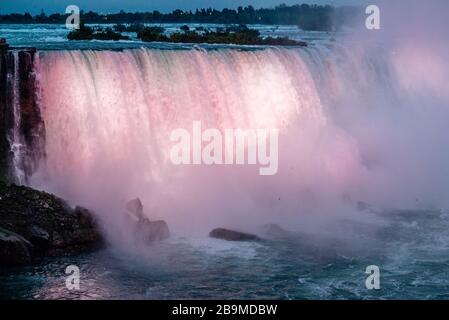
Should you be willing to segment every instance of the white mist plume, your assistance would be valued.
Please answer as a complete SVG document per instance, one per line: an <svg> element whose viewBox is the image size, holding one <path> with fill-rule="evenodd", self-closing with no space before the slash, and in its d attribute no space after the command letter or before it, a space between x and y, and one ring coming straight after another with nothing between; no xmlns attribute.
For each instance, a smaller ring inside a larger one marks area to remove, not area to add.
<svg viewBox="0 0 449 320"><path fill-rule="evenodd" d="M429 206L448 206L449 171L447 165L449 158L447 137L449 132L447 123L449 108L449 65L444 57L448 56L449 48L446 32L449 28L449 23L446 17L449 7L447 2L438 0L425 2L412 0L413 1L377 1L381 11L381 29L373 31L363 27L347 36L344 43L349 47L356 62L356 75L360 75L358 67L371 57L383 60L383 66L364 71L361 77L353 79L358 82L364 82L377 75L384 77L379 85L366 86L360 102L353 98L361 93L346 92L346 111L343 119L349 124L350 130L358 130L350 135L359 140L358 144L362 153L378 162L378 173L370 175L374 183L378 183L378 188L372 190L372 195L379 194L378 200L386 205L402 207Z"/></svg>
<svg viewBox="0 0 449 320"><path fill-rule="evenodd" d="M212 228L222 226L250 229L262 223L277 223L288 228L308 228L313 221L332 221L348 214L359 215L354 208L357 200L388 208L447 207L449 200L449 126L448 65L443 58L447 52L443 15L448 5L443 1L418 4L413 1L404 1L408 8L389 3L381 6L381 31L361 30L339 39L331 48L326 46L303 49L271 49L244 52L235 50L205 51L165 51L141 49L118 52L75 51L42 53L36 69L42 90L40 102L46 126L47 157L33 179L34 184L96 210L104 220L112 239L120 240L133 238L123 223L124 203L139 196L150 219L165 219L174 231L206 233ZM279 128L279 174L268 177L259 176L255 166L195 166L175 167L169 162L170 132L178 128L191 128L193 120L200 120L213 128Z"/></svg>

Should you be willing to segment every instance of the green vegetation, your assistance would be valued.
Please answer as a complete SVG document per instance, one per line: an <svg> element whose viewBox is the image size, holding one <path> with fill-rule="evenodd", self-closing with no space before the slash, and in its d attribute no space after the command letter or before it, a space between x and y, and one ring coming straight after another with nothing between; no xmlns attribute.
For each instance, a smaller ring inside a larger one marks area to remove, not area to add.
<svg viewBox="0 0 449 320"><path fill-rule="evenodd" d="M220 44L254 45L275 45L298 46L306 46L306 42L292 40L286 37L278 38L269 37L265 38L261 37L259 31L253 29L249 29L246 25L239 25L213 31L205 29L199 32L190 30L189 26L182 26L180 32L173 33L169 36L164 34L164 28L158 27L148 27L138 32L138 38L146 42L150 42L157 41L162 42L185 43L197 43Z"/></svg>
<svg viewBox="0 0 449 320"><path fill-rule="evenodd" d="M130 38L115 31L128 32L132 30L137 33L137 38L145 42L161 42L184 43L232 44L243 45L273 45L296 46L306 46L306 42L292 40L286 37L272 38L274 37L261 37L260 32L256 30L248 28L246 25L230 26L226 28L217 28L216 32L205 28L191 30L187 25L181 26L180 31L166 36L164 28L159 26L144 27L143 25L132 25L128 26L120 24L116 25L112 28L92 28L82 24L80 29L72 31L67 36L69 40L121 40Z"/></svg>
<svg viewBox="0 0 449 320"><path fill-rule="evenodd" d="M70 32L66 37L70 40L112 40L116 41L121 40L127 40L130 38L119 33L115 32L110 28L100 29L96 29L89 27L84 24L81 24L80 29L74 30Z"/></svg>
<svg viewBox="0 0 449 320"><path fill-rule="evenodd" d="M165 35L164 34L165 29L161 27L159 27L153 26L155 27L146 27L141 30L137 33L137 37L143 41L148 42L167 42L171 40Z"/></svg>

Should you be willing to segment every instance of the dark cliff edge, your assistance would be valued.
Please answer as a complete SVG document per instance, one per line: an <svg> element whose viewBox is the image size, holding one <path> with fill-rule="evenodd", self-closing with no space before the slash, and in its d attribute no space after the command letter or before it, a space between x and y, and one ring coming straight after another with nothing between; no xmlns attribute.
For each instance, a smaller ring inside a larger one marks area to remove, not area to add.
<svg viewBox="0 0 449 320"><path fill-rule="evenodd" d="M0 177L7 181L14 181L14 171L12 167L13 149L13 144L16 143L16 152L21 152L20 162L15 165L23 172L25 177L31 175L40 159L44 156L44 144L45 130L44 126L37 103L37 91L35 77L33 69L36 52L35 48L17 49L11 48L8 50L0 48ZM12 132L16 128L18 141L13 141ZM16 108L17 112L13 112Z"/></svg>
<svg viewBox="0 0 449 320"><path fill-rule="evenodd" d="M10 52L6 51L6 45L4 50L0 46L0 180L7 180L9 177L9 173L10 156L10 147L9 143L7 139L7 132L10 127L7 106L10 102L10 94L8 94L9 83L9 75L11 70L11 66L9 53Z"/></svg>
<svg viewBox="0 0 449 320"><path fill-rule="evenodd" d="M45 128L37 103L37 87L33 70L37 49L29 48L9 48L5 42L0 41L0 267L25 264L44 256L69 253L76 251L97 248L104 242L94 216L89 210L78 207L72 210L65 201L53 195L24 186L20 186L15 184L27 184L27 179L36 169L39 162L45 155L44 147Z"/></svg>

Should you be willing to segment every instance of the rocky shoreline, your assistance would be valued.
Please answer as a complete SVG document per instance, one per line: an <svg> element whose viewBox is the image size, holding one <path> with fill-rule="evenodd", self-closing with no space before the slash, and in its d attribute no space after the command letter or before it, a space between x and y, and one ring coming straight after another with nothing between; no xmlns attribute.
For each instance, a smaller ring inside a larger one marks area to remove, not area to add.
<svg viewBox="0 0 449 320"><path fill-rule="evenodd" d="M103 245L104 241L93 213L82 207L71 208L65 201L51 194L23 186L11 185L0 182L0 267L4 267L27 264L40 257L51 256L99 248Z"/></svg>

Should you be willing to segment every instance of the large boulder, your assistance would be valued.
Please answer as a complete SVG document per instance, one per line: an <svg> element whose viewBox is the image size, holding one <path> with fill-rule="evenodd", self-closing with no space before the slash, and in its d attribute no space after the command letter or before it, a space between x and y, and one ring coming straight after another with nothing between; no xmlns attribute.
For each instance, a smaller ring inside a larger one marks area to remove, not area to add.
<svg viewBox="0 0 449 320"><path fill-rule="evenodd" d="M102 237L93 214L89 210L79 207L73 209L68 206L65 201L53 195L23 186L0 184L0 228L7 230L14 235L6 237L4 231L0 245L0 252L17 252L13 255L25 257L21 259L11 258L10 264L14 264L18 261L27 262L37 256L44 256L96 248L102 244ZM8 265L8 259L4 258L3 263ZM31 249L25 255L25 248Z"/></svg>
<svg viewBox="0 0 449 320"><path fill-rule="evenodd" d="M138 198L131 200L127 203L125 207L128 212L128 214L131 214L135 219L140 220L144 219L145 217L143 213L143 206L141 200Z"/></svg>
<svg viewBox="0 0 449 320"><path fill-rule="evenodd" d="M155 221L151 221L147 219L144 219L137 223L136 227L138 236L141 237L144 242L149 243L157 241L161 241L166 239L170 237L170 233L166 222L162 220Z"/></svg>
<svg viewBox="0 0 449 320"><path fill-rule="evenodd" d="M216 228L209 233L209 237L219 239L230 241L250 241L259 240L259 238L255 235L227 229L223 228Z"/></svg>
<svg viewBox="0 0 449 320"><path fill-rule="evenodd" d="M127 216L131 218L128 221L134 226L136 240L146 243L151 243L157 241L161 241L166 239L170 237L170 234L168 226L166 222L162 220L152 221L145 217L143 210L143 205L139 198L137 198L128 202L125 207L127 211Z"/></svg>

